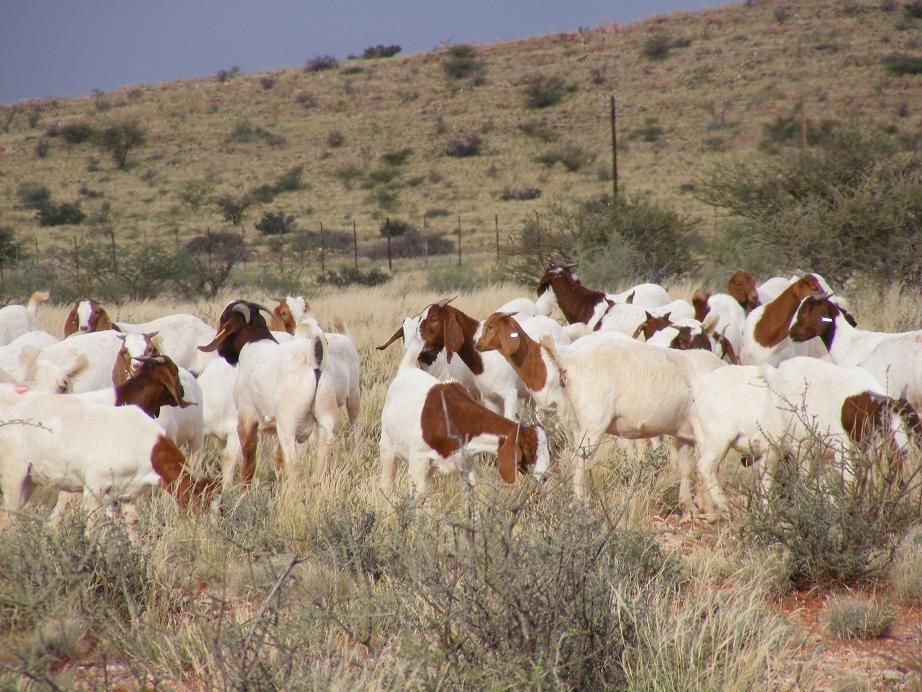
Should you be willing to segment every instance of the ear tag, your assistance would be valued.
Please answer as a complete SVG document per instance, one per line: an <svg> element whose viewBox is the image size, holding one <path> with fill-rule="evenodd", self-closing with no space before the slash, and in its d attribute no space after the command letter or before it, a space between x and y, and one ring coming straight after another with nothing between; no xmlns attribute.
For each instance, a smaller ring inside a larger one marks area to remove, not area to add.
<svg viewBox="0 0 922 692"><path fill-rule="evenodd" d="M510 337L517 337L519 336L518 332L511 332L510 335Z"/></svg>
<svg viewBox="0 0 922 692"><path fill-rule="evenodd" d="M821 316L821 321L825 323L831 323L834 321L833 318L827 316L823 316L822 318Z"/></svg>

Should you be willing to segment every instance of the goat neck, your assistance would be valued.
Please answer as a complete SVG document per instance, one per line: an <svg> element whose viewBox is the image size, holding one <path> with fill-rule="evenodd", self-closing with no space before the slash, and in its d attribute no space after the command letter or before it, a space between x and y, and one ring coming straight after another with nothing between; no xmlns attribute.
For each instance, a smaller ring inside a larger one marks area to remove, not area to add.
<svg viewBox="0 0 922 692"><path fill-rule="evenodd" d="M811 296L822 294L824 290L813 275L807 274L784 290L777 298L764 306L762 314L755 325L754 336L757 343L766 348L770 348L779 345L788 335L790 326L803 300Z"/></svg>
<svg viewBox="0 0 922 692"><path fill-rule="evenodd" d="M569 270L563 267L555 267L545 272L538 284L537 292L540 297L547 290L553 291L560 309L570 324L577 322L589 323L593 316L597 304L606 300L606 293L586 288L579 283Z"/></svg>

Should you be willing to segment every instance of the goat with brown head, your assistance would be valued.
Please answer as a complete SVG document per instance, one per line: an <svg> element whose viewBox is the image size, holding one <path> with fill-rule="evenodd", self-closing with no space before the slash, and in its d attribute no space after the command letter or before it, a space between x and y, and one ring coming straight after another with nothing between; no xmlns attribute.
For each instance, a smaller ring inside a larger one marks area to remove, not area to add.
<svg viewBox="0 0 922 692"><path fill-rule="evenodd" d="M105 309L94 299L86 299L75 302L66 316L63 330L65 337L78 333L101 331L116 328Z"/></svg>
<svg viewBox="0 0 922 692"><path fill-rule="evenodd" d="M265 339L276 342L259 310L272 312L258 304L243 300L234 300L224 310L220 318L218 332L213 341L208 344L199 346L200 350L207 352L216 350L229 364L234 365L238 363L241 349L248 343Z"/></svg>
<svg viewBox="0 0 922 692"><path fill-rule="evenodd" d="M737 300L747 313L760 305L760 301L758 295L755 280L752 274L746 271L738 270L731 275L727 285L727 293Z"/></svg>

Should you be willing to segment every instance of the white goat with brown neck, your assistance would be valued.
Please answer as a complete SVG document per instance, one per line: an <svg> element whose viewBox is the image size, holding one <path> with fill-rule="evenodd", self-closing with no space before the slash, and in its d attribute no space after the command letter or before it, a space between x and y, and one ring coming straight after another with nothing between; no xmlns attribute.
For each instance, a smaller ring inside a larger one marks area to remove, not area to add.
<svg viewBox="0 0 922 692"><path fill-rule="evenodd" d="M539 405L545 409L555 405L579 450L573 468L574 490L580 499L586 495L586 475L590 462L606 433L630 439L640 439L668 435L675 438L678 449L680 477L680 501L689 513L694 511L691 494L693 434L689 417L692 398L691 383L697 375L719 368L724 364L709 351L679 351L646 345L616 333L598 333L579 339L568 347L557 347L548 340L537 343L522 332L517 322L509 316L496 313L486 319L477 348L484 351L498 350L516 370Z"/></svg>
<svg viewBox="0 0 922 692"><path fill-rule="evenodd" d="M418 341L410 344L406 350L397 374L389 386L382 412L382 427L379 441L382 489L388 492L392 489L398 457L408 460L411 484L421 500L427 491L428 481L435 470L445 473L458 470L465 474L473 485L477 479L471 454L486 453L496 455L500 477L507 483L514 483L517 473L526 473L531 466L535 477L540 480L548 470L550 461L546 435L540 426L526 426L498 415L475 402L458 382L442 382L416 367L424 344Z"/></svg>

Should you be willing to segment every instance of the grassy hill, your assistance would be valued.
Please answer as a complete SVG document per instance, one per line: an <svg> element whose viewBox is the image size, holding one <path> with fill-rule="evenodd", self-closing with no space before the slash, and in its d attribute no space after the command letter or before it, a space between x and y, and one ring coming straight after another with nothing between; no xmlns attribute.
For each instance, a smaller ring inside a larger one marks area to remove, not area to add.
<svg viewBox="0 0 922 692"><path fill-rule="evenodd" d="M49 99L0 107L0 224L40 248L98 234L107 225L121 241L165 236L178 239L228 227L213 199L257 191L265 201L278 189L281 175L303 166L302 189L279 192L273 200L253 203L243 220L247 241L257 246L266 240L253 226L268 211L281 211L300 229L352 229L354 219L361 240L378 237L378 227L387 215L450 234L460 222L469 240L465 251L491 248L495 221L504 235L550 203L589 198L611 192L609 95L619 99L619 182L629 193L644 193L701 219L705 231L716 223L714 212L694 199L694 187L704 174L726 162L773 156L771 149L798 145L801 99L812 138L831 128L856 127L866 132L884 130L916 145L922 132L922 75L901 74L885 67L892 55L922 56L922 13L919 3L879 0L746 2L694 13L676 13L626 25L608 25L575 32L473 46L473 52L448 45L430 53L374 60L348 59L324 70L301 67L255 75L231 69L210 79L139 85L83 99ZM89 217L83 224L39 228L35 213L20 204L20 185L33 182L49 189L55 201L78 201ZM124 171L94 139L70 144L81 124L96 134L117 123L138 122L146 135L144 144L129 151ZM541 196L530 200L504 200L505 196ZM537 108L528 98L552 102Z"/></svg>

